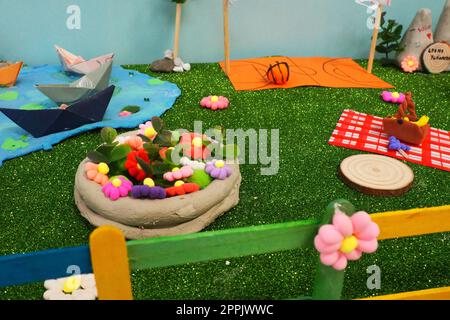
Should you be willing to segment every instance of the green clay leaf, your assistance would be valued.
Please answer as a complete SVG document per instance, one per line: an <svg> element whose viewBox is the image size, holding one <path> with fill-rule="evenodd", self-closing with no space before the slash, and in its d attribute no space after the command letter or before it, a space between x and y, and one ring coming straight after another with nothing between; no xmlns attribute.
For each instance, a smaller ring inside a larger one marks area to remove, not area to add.
<svg viewBox="0 0 450 320"><path fill-rule="evenodd" d="M113 149L112 149L110 158L110 162L115 162L123 159L127 157L127 156L132 150L132 149L129 145L125 144L114 147Z"/></svg>
<svg viewBox="0 0 450 320"><path fill-rule="evenodd" d="M144 148L147 152L150 160L155 160L159 158L159 147L154 144L150 143L146 143L144 144Z"/></svg>
<svg viewBox="0 0 450 320"><path fill-rule="evenodd" d="M105 163L109 163L108 158L106 157L101 153L97 151L89 151L87 155L88 159L93 162L98 164L99 163L103 162Z"/></svg>
<svg viewBox="0 0 450 320"><path fill-rule="evenodd" d="M117 132L114 128L108 127L106 127L101 130L101 138L104 143L108 144L112 144L116 138L117 136Z"/></svg>
<svg viewBox="0 0 450 320"><path fill-rule="evenodd" d="M138 163L142 169L148 176L152 176L153 174L153 170L151 166L141 158L140 157L136 157L136 159Z"/></svg>
<svg viewBox="0 0 450 320"><path fill-rule="evenodd" d="M163 123L161 119L162 118L156 117L152 117L151 122L154 129L159 133L163 128Z"/></svg>
<svg viewBox="0 0 450 320"><path fill-rule="evenodd" d="M132 105L124 107L121 111L126 111L130 112L134 114L140 111L141 109L141 107L139 106Z"/></svg>

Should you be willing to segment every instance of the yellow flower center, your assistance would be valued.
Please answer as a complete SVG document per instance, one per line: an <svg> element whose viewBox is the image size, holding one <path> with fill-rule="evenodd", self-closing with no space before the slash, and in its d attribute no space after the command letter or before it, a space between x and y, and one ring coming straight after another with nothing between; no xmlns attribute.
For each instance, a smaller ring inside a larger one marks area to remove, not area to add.
<svg viewBox="0 0 450 320"><path fill-rule="evenodd" d="M352 235L353 236L346 237L342 242L341 246L340 251L347 254L351 252L356 249L358 245L358 241L356 237Z"/></svg>
<svg viewBox="0 0 450 320"><path fill-rule="evenodd" d="M108 165L107 164L102 162L103 163L99 163L97 170L100 173L106 175L109 173L109 169L110 170Z"/></svg>
<svg viewBox="0 0 450 320"><path fill-rule="evenodd" d="M392 95L392 97L397 98L401 97L399 96L401 95L397 92L393 92Z"/></svg>
<svg viewBox="0 0 450 320"><path fill-rule="evenodd" d="M155 185L155 184L154 180L150 178L146 178L143 183L144 185L150 187L154 187Z"/></svg>
<svg viewBox="0 0 450 320"><path fill-rule="evenodd" d="M180 168L176 167L172 169L172 172L176 172L180 170Z"/></svg>
<svg viewBox="0 0 450 320"><path fill-rule="evenodd" d="M111 182L114 187L116 187L116 188L121 186L122 185L122 181L120 179L116 178L115 180L114 178Z"/></svg>
<svg viewBox="0 0 450 320"><path fill-rule="evenodd" d="M175 187L179 187L185 184L184 182L180 180L181 181L176 181L174 185Z"/></svg>
<svg viewBox="0 0 450 320"><path fill-rule="evenodd" d="M219 168L223 168L225 164L224 161L220 160L219 160L215 162L215 167Z"/></svg>
<svg viewBox="0 0 450 320"><path fill-rule="evenodd" d="M145 129L144 134L146 137L151 138L156 135L157 132L156 131L153 127L149 127Z"/></svg>
<svg viewBox="0 0 450 320"><path fill-rule="evenodd" d="M409 68L410 67L414 66L415 62L413 60L409 60L407 64L408 64Z"/></svg>
<svg viewBox="0 0 450 320"><path fill-rule="evenodd" d="M70 294L80 288L81 284L81 276L72 276L68 278L64 283L63 289L64 293Z"/></svg>
<svg viewBox="0 0 450 320"><path fill-rule="evenodd" d="M219 97L217 96L212 96L211 99L212 102L218 102L219 101Z"/></svg>
<svg viewBox="0 0 450 320"><path fill-rule="evenodd" d="M195 147L201 147L203 144L203 142L201 138L199 137L195 137L192 141L192 145Z"/></svg>

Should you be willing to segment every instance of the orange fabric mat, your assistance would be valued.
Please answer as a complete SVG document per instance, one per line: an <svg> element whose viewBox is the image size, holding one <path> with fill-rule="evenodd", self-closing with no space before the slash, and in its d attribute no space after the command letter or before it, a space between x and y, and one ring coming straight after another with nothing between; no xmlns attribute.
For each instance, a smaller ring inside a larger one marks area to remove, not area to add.
<svg viewBox="0 0 450 320"><path fill-rule="evenodd" d="M237 91L248 90L255 91L276 88L292 88L302 86L315 86L339 88L395 88L392 85L369 73L350 58L324 58L320 57L304 58L298 58L282 57L270 57L250 59L235 60L231 61L229 78L233 85ZM276 85L269 82L266 77L266 72L270 65L278 62L287 62L290 67L290 80L284 85ZM224 61L219 64L224 70Z"/></svg>

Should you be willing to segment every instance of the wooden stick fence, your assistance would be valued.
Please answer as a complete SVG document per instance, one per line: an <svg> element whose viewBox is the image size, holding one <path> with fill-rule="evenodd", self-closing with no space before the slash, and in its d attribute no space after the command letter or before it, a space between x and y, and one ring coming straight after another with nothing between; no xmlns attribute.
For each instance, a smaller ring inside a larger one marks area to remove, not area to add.
<svg viewBox="0 0 450 320"><path fill-rule="evenodd" d="M200 233L125 242L123 235L117 228L107 226L96 229L90 237L90 246L75 247L0 257L0 287L22 284L66 276L65 271L69 265L78 265L84 274L94 270L100 299L132 299L130 270L154 268L221 259L225 259L297 249L304 249L312 246L314 237L323 221L308 220L301 221ZM446 206L371 214L372 220L379 225L381 232L379 240L382 240L450 231L450 206ZM330 268L319 264L313 296L316 299L339 299L343 282L343 272L321 275L322 268ZM450 287L377 297L375 299L450 299Z"/></svg>

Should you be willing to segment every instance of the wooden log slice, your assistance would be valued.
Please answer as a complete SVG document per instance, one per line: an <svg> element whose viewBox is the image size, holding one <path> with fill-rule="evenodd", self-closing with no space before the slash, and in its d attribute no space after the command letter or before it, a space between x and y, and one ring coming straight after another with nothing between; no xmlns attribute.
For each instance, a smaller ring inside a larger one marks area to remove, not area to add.
<svg viewBox="0 0 450 320"><path fill-rule="evenodd" d="M441 73L445 71L449 68L450 64L450 47L447 43L443 42L437 42L427 47L423 54L423 63L427 71L434 74Z"/></svg>
<svg viewBox="0 0 450 320"><path fill-rule="evenodd" d="M361 154L348 157L341 162L339 169L340 175L344 182L353 188L361 192L369 195L388 196L398 196L407 192L412 186L414 178L414 174L411 168L405 164L395 159L386 156L367 154Z"/></svg>

